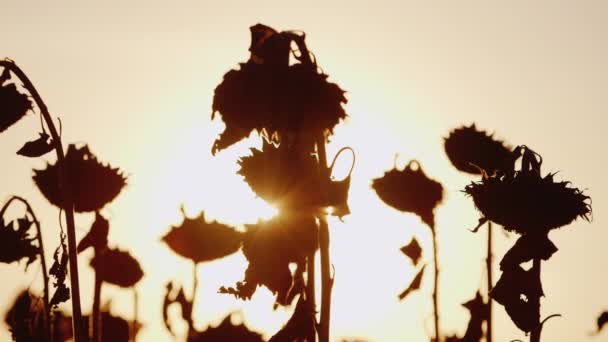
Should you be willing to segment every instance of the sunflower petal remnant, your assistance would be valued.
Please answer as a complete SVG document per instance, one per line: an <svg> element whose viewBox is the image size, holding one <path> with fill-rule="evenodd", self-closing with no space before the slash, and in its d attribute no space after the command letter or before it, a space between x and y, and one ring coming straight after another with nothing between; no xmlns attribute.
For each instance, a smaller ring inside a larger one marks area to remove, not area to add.
<svg viewBox="0 0 608 342"><path fill-rule="evenodd" d="M183 222L178 226L171 229L162 239L174 252L181 256L191 260L195 263L210 261L224 257L234 253L240 248L244 235L229 226L223 224L216 221L207 222L203 211L199 216L195 218L189 218L184 216Z"/></svg>
<svg viewBox="0 0 608 342"><path fill-rule="evenodd" d="M65 158L65 166L69 172L74 206L74 211L79 212L91 212L99 210L112 201L119 194L126 184L126 179L117 168L112 168L99 162L86 145L80 148L70 143ZM34 170L33 179L40 190L50 203L60 208L63 206L63 198L59 180L59 169L57 164L48 164L46 168L41 170Z"/></svg>
<svg viewBox="0 0 608 342"><path fill-rule="evenodd" d="M417 215L430 227L434 227L434 216L433 212L436 206L441 202L443 194L443 189L440 183L429 178L424 172L417 161L410 161L402 171L395 168L387 172L381 177L373 180L372 186L382 201L388 205L400 211L413 213Z"/></svg>
<svg viewBox="0 0 608 342"><path fill-rule="evenodd" d="M489 175L507 166L512 158L511 150L505 145L503 141L497 140L492 135L477 129L475 123L470 126L463 126L452 131L447 138L444 139L444 148L447 155L453 165L460 171L472 174L481 174L483 170Z"/></svg>

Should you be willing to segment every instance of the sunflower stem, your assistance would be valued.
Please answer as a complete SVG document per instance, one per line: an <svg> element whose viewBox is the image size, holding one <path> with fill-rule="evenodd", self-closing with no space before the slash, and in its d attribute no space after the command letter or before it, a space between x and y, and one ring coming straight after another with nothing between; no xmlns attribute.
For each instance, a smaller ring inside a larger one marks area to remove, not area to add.
<svg viewBox="0 0 608 342"><path fill-rule="evenodd" d="M57 156L57 164L59 172L59 181L60 187L63 191L63 210L65 211L67 228L69 263L69 268L71 287L72 315L73 332L75 342L81 342L82 336L86 336L83 328L78 272L74 215L74 206L69 178L69 171L65 165L65 156L60 137L46 105L36 89L25 73L11 60L1 60L0 65L12 72L20 79L24 86L33 98L50 132L52 140Z"/></svg>
<svg viewBox="0 0 608 342"><path fill-rule="evenodd" d="M315 251L308 256L307 261L307 272L306 295L306 299L311 303L311 307L316 308L316 304L315 295L316 295L315 288ZM307 336L307 339L312 342L316 341L315 331L311 331L311 336Z"/></svg>
<svg viewBox="0 0 608 342"><path fill-rule="evenodd" d="M329 338L331 305L331 296L333 281L330 274L329 235L329 229L326 214L319 214L319 244L321 264L321 284L322 288L320 321L318 334L320 342L329 342ZM327 159L325 145L325 136L322 134L318 137L316 142L320 168L321 179L329 181L329 170L327 167Z"/></svg>
<svg viewBox="0 0 608 342"><path fill-rule="evenodd" d="M92 332L92 342L99 342L102 340L101 331L100 326L101 328L102 320L100 310L100 303L102 283L102 278L101 273L103 273L103 257L99 254L104 253L96 248L95 253L95 257L97 260L97 264L95 268L94 298L91 318L93 327Z"/></svg>
<svg viewBox="0 0 608 342"><path fill-rule="evenodd" d="M138 327L137 328L138 322L138 316L139 298L137 290L134 288L132 289L133 293L133 321L131 325L130 340L130 341L135 342L136 342L137 333Z"/></svg>
<svg viewBox="0 0 608 342"><path fill-rule="evenodd" d="M542 325L540 322L540 294L532 296L529 299L531 305L534 311L535 318L534 327L531 331L530 338L530 342L540 342L541 331L542 329ZM541 259L539 258L533 258L533 264L531 270L533 276L537 279L540 285Z"/></svg>
<svg viewBox="0 0 608 342"><path fill-rule="evenodd" d="M193 289L191 303L191 307L190 318L188 324L188 336L195 331L194 326L194 306L198 287L198 283L197 270L198 263L194 262L193 265Z"/></svg>
<svg viewBox="0 0 608 342"><path fill-rule="evenodd" d="M438 253L437 250L437 239L435 226L434 222L431 227L432 239L433 254L434 274L434 284L432 297L433 299L434 328L435 339L433 340L436 342L440 341L439 324L438 297L439 283Z"/></svg>
<svg viewBox="0 0 608 342"><path fill-rule="evenodd" d="M47 269L40 223L35 214L28 201L20 196L12 195L0 210L0 217L2 217L7 209L13 201L21 201L26 207L26 211L31 217L36 228L37 232L38 249L43 277L44 288L43 293L44 303L43 301L45 335L46 339L52 342L53 341L53 337L51 333L51 324L49 302L49 278Z"/></svg>
<svg viewBox="0 0 608 342"><path fill-rule="evenodd" d="M492 301L490 297L490 292L493 287L493 274L492 263L493 259L492 250L492 223L488 219L487 253L486 261L487 275L487 295L488 299L487 306L486 334L486 342L492 342Z"/></svg>

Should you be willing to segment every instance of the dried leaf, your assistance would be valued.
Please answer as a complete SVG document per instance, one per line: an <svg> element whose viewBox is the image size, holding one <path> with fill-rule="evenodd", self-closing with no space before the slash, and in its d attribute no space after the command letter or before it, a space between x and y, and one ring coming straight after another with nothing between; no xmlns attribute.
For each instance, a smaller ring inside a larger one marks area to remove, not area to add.
<svg viewBox="0 0 608 342"><path fill-rule="evenodd" d="M398 296L399 300L402 300L412 292L419 289L421 284L421 282L424 272L426 265L425 265L420 268L420 269L417 274L412 281L407 289L405 290Z"/></svg>
<svg viewBox="0 0 608 342"><path fill-rule="evenodd" d="M86 145L78 149L72 144L68 148L65 158L65 166L68 172L74 203L74 211L79 212L87 212L98 211L113 200L121 191L126 184L126 180L118 169L101 164ZM59 170L57 164L48 164L44 170L34 170L33 179L40 190L50 203L60 208L63 208L63 193L59 181Z"/></svg>
<svg viewBox="0 0 608 342"><path fill-rule="evenodd" d="M483 334L482 326L484 321L486 321L489 315L489 308L488 304L484 302L479 291L478 291L474 299L464 303L462 305L469 310L471 317L468 323L467 328L464 335L462 339L463 342L479 342L482 340Z"/></svg>
<svg viewBox="0 0 608 342"><path fill-rule="evenodd" d="M604 311L597 319L597 332L599 333L602 329L604 326L604 325L608 323L608 311Z"/></svg>
<svg viewBox="0 0 608 342"><path fill-rule="evenodd" d="M218 326L214 327L210 326L204 331L196 333L195 335L188 338L188 342L213 342L228 341L251 342L263 342L264 340L260 334L250 330L248 327L243 324L234 325L231 320L232 315L227 315Z"/></svg>
<svg viewBox="0 0 608 342"><path fill-rule="evenodd" d="M441 184L427 177L420 166L417 161L410 161L406 167L400 171L395 168L387 172L381 177L373 180L372 187L384 203L400 211L413 213L417 215L427 224L432 228L434 227L434 216L433 211L440 202L443 194L443 189Z"/></svg>
<svg viewBox="0 0 608 342"><path fill-rule="evenodd" d="M39 248L35 243L35 238L30 237L28 232L33 222L26 217L15 220L7 224L4 223L4 219L0 217L0 262L7 263L17 262L25 258L27 259L26 268L37 259Z"/></svg>
<svg viewBox="0 0 608 342"><path fill-rule="evenodd" d="M538 258L544 260L548 260L558 249L548 238L547 234L525 234L519 238L515 244L504 256L500 263L501 270L516 267L525 262Z"/></svg>
<svg viewBox="0 0 608 342"><path fill-rule="evenodd" d="M27 95L20 93L15 85L16 84L2 84L3 82L0 85L0 133L4 131L24 117L28 110L32 109L32 104Z"/></svg>
<svg viewBox="0 0 608 342"><path fill-rule="evenodd" d="M30 141L24 144L17 152L17 154L27 157L39 157L44 155L53 150L54 146L52 141L49 136L45 133L39 133L40 137L34 141Z"/></svg>
<svg viewBox="0 0 608 342"><path fill-rule="evenodd" d="M470 126L463 126L452 131L448 137L444 139L444 147L447 155L454 167L463 172L474 174L482 174L482 170L488 174L492 174L496 171L501 170L509 165L512 155L510 148L501 141L494 139L493 134L489 134L476 128L475 123Z"/></svg>
<svg viewBox="0 0 608 342"><path fill-rule="evenodd" d="M315 310L311 302L305 299L301 296L291 317L282 329L277 332L274 336L272 336L268 342L282 342L305 341L308 336L315 336L316 328Z"/></svg>
<svg viewBox="0 0 608 342"><path fill-rule="evenodd" d="M422 250L417 240L418 239L412 238L411 241L400 249L403 253L411 259L414 266L417 266L422 254Z"/></svg>
<svg viewBox="0 0 608 342"><path fill-rule="evenodd" d="M62 232L60 236L61 241L59 246L56 249L53 258L54 261L52 266L49 271L49 275L55 278L53 285L56 289L50 301L49 305L56 309L58 305L70 299L70 292L67 286L66 281L68 269L68 254L65 235Z"/></svg>
<svg viewBox="0 0 608 342"><path fill-rule="evenodd" d="M109 229L109 224L108 220L103 217L99 212L95 212L95 219L88 233L82 238L77 247L77 253L80 253L90 247L93 247L95 251L101 252L107 248Z"/></svg>
<svg viewBox="0 0 608 342"><path fill-rule="evenodd" d="M211 261L217 259L222 258L236 252L240 247L244 235L230 227L216 221L207 222L203 211L199 216L193 219L184 216L184 219L180 226L172 228L162 239L174 252L183 257L190 259L195 263Z"/></svg>
<svg viewBox="0 0 608 342"><path fill-rule="evenodd" d="M142 279L144 274L138 261L127 252L116 249L106 249L100 253L96 253L95 257L91 260L90 264L96 271L97 276L104 282L119 286L124 288L133 287Z"/></svg>

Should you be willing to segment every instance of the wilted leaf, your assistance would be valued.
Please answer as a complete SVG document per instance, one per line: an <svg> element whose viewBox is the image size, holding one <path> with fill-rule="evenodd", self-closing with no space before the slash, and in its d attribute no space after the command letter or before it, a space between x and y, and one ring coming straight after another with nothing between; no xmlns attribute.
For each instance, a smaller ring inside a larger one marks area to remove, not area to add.
<svg viewBox="0 0 608 342"><path fill-rule="evenodd" d="M45 133L39 133L40 137L34 141L30 141L24 144L17 152L17 154L27 157L40 157L53 150L54 147L52 141L49 136Z"/></svg>
<svg viewBox="0 0 608 342"><path fill-rule="evenodd" d="M218 326L214 327L210 326L204 331L196 333L195 335L188 338L188 342L213 342L228 341L251 342L263 342L264 340L261 335L248 329L244 324L240 324L236 325L232 323L231 318L232 315L227 315Z"/></svg>
<svg viewBox="0 0 608 342"><path fill-rule="evenodd" d="M387 172L381 177L373 180L372 187L384 203L398 210L413 213L417 215L427 224L432 228L434 227L434 216L433 211L440 202L443 194L443 189L441 184L427 177L420 166L417 161L410 161L406 167L400 171L395 168Z"/></svg>
<svg viewBox="0 0 608 342"><path fill-rule="evenodd" d="M96 271L97 276L104 282L116 285L125 288L135 286L135 284L141 280L144 274L138 261L127 252L116 249L107 249L99 254L97 252L95 256L91 261L90 264Z"/></svg>
<svg viewBox="0 0 608 342"><path fill-rule="evenodd" d="M501 270L509 268L516 267L525 262L538 258L538 259L547 260L559 249L549 240L547 234L525 234L519 238L515 244L504 256L500 263Z"/></svg>
<svg viewBox="0 0 608 342"><path fill-rule="evenodd" d="M400 249L403 253L411 259L414 266L417 266L422 254L422 250L417 240L418 239L412 238L411 241Z"/></svg>
<svg viewBox="0 0 608 342"><path fill-rule="evenodd" d="M27 95L20 93L15 85L16 84L2 84L3 82L0 85L0 133L4 131L24 117L28 110L32 109L32 104Z"/></svg>
<svg viewBox="0 0 608 342"><path fill-rule="evenodd" d="M101 164L86 145L79 148L72 144L68 148L65 158L65 166L68 170L75 212L84 212L98 211L115 198L126 184L126 180L118 169ZM60 208L63 208L63 194L59 181L59 170L57 164L48 164L44 170L34 170L33 179L40 190L50 203Z"/></svg>
<svg viewBox="0 0 608 342"><path fill-rule="evenodd" d="M482 340L483 334L482 326L484 321L486 321L489 315L489 308L488 304L484 302L479 291L476 294L475 298L464 303L462 305L469 310L471 316L469 321L467 327L465 334L462 339L463 342L478 342Z"/></svg>
<svg viewBox="0 0 608 342"><path fill-rule="evenodd" d="M492 134L488 134L484 131L477 130L475 123L468 127L463 126L452 131L448 137L444 139L444 147L447 155L454 167L461 171L473 174L481 174L482 170L489 174L492 174L508 165L512 157L511 150L502 141L494 139Z"/></svg>
<svg viewBox="0 0 608 342"><path fill-rule="evenodd" d="M273 294L277 295L276 302L282 305L288 305L303 288L303 272L305 267L306 257L311 256L318 246L317 226L315 217L311 214L303 214L292 212L282 214L267 221L261 221L255 225L248 225L245 239L243 243L243 252L249 263L243 281L237 283L235 287L221 288L219 292L231 294L243 299L250 299L258 286L265 285ZM296 267L295 272L290 271L290 264Z"/></svg>
<svg viewBox="0 0 608 342"><path fill-rule="evenodd" d="M398 296L399 300L402 300L412 292L419 289L421 284L421 282L424 272L426 265L424 265L418 272L417 274L412 281L407 289L405 290Z"/></svg>
<svg viewBox="0 0 608 342"><path fill-rule="evenodd" d="M108 220L103 217L99 212L95 212L95 219L88 233L82 238L77 247L77 253L80 253L90 247L93 247L95 250L100 252L107 248L109 229L109 224Z"/></svg>
<svg viewBox="0 0 608 342"><path fill-rule="evenodd" d="M64 234L62 233L60 237L61 241L59 246L56 249L53 257L54 263L49 271L49 275L55 278L53 285L56 289L54 294L50 301L49 305L55 308L60 304L70 299L70 292L67 286L66 281L68 269L68 256L67 247Z"/></svg>
<svg viewBox="0 0 608 342"><path fill-rule="evenodd" d="M180 226L172 228L162 239L174 252L181 256L189 259L196 263L209 261L222 258L236 252L240 247L244 235L230 227L216 221L207 222L203 211L199 216L193 219L184 216L184 219Z"/></svg>
<svg viewBox="0 0 608 342"><path fill-rule="evenodd" d="M490 297L500 304L504 306L509 316L519 329L527 333L538 324L539 320L538 314L531 304L531 298L540 298L543 294L542 286L539 278L534 275L531 270L527 272L517 265L516 267L505 269L495 286L490 293Z"/></svg>
<svg viewBox="0 0 608 342"><path fill-rule="evenodd" d="M28 232L33 222L26 217L6 224L4 223L4 219L0 217L0 262L5 263L11 263L26 258L27 260L26 267L30 264L35 261L38 255L38 246L34 245L35 238L30 238Z"/></svg>
<svg viewBox="0 0 608 342"><path fill-rule="evenodd" d="M608 323L608 311L604 311L598 318L597 321L597 332L599 333L602 329L604 326L604 325Z"/></svg>
<svg viewBox="0 0 608 342"><path fill-rule="evenodd" d="M315 310L310 301L306 300L301 295L291 317L281 330L280 330L273 336L272 336L268 342L281 342L304 341L310 336L315 336L316 328Z"/></svg>

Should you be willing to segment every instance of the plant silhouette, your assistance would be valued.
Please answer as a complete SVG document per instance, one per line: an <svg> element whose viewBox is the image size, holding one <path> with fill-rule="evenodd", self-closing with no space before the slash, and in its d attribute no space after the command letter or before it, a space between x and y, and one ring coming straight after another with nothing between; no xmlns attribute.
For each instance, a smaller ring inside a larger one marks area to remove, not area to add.
<svg viewBox="0 0 608 342"><path fill-rule="evenodd" d="M400 211L413 213L420 217L423 222L427 224L431 231L433 246L434 282L433 298L434 316L434 341L439 341L441 337L439 325L438 296L439 285L438 278L439 274L436 230L434 210L441 201L443 196L443 186L439 183L427 177L417 161L412 160L405 166L403 170L399 170L395 167L387 172L381 177L373 180L372 187L383 202ZM412 291L419 288L424 270L424 265L418 272L411 284L406 290L399 295L399 299L402 299ZM402 251L409 253L411 249L414 256L415 246L405 246Z"/></svg>
<svg viewBox="0 0 608 342"><path fill-rule="evenodd" d="M520 330L531 333L530 342L539 342L542 326L540 319L540 297L544 295L540 277L541 260L548 260L558 249L549 239L548 234L550 230L569 224L579 217L587 219L591 212L589 198L579 189L570 187L570 182L555 182L552 174L541 176L542 157L525 146L518 146L513 150L514 156L521 159L520 169L504 170L490 177L486 176L479 182L474 182L465 188L465 192L471 196L476 206L483 215L480 224L488 220L501 224L505 229L518 233L520 238L500 262L500 267L503 273L489 296L505 307L511 319ZM530 270L522 269L521 264L531 260L533 264Z"/></svg>
<svg viewBox="0 0 608 342"><path fill-rule="evenodd" d="M212 119L217 113L227 126L211 148L214 154L247 137L253 130L263 137L265 142L261 150L253 149L252 154L241 159L239 172L258 196L279 208L277 217L248 226L242 249L249 262L244 280L233 287L223 287L220 291L246 299L250 298L258 285L264 285L276 294L276 304L287 305L300 295L292 318L274 339L300 340L315 341L315 325L320 342L329 342L331 295L333 280L330 274L329 245L329 231L326 218L329 207L334 215L341 216L349 213L347 202L350 176L341 181L332 181L330 176L333 165L328 166L325 145L334 127L347 116L342 106L346 101L344 91L337 85L327 81L328 76L320 72L305 43L305 35L291 31L279 32L259 23L251 27L250 57L246 63L241 63L239 69L229 71L215 90L212 109ZM320 252L321 266L321 307L318 325L299 324L295 322L315 320L314 258L318 246ZM313 309L307 311L306 319L302 318L302 305ZM289 269L290 262L297 266L293 275Z"/></svg>
<svg viewBox="0 0 608 342"><path fill-rule="evenodd" d="M463 126L453 130L448 137L444 139L444 148L447 155L453 166L460 171L467 173L481 176L498 172L505 169L511 169L514 161L510 148L502 141L495 139L493 135L477 129L476 124L469 126ZM487 248L486 252L487 294L489 299L489 294L494 285L493 276L493 254L492 247L493 231L491 221L487 221ZM492 301L488 299L487 323L486 338L487 342L493 342ZM480 227L478 226L475 231Z"/></svg>

